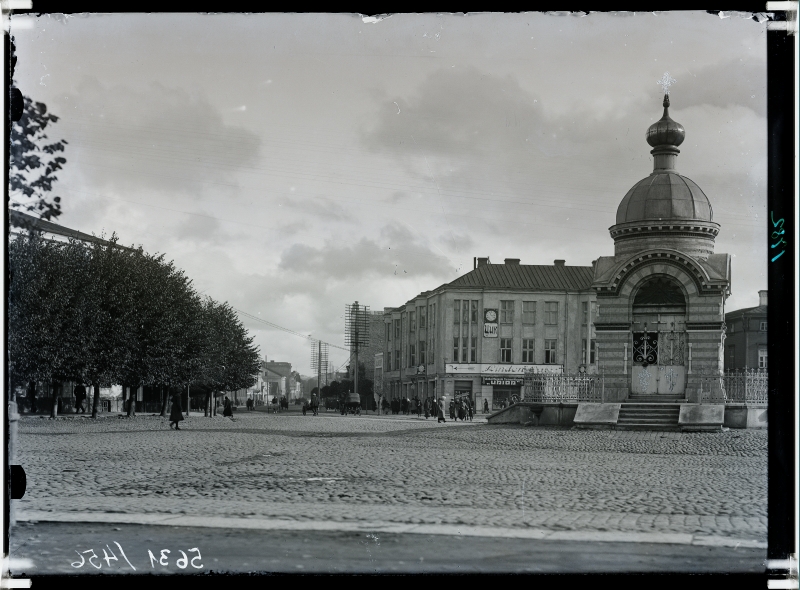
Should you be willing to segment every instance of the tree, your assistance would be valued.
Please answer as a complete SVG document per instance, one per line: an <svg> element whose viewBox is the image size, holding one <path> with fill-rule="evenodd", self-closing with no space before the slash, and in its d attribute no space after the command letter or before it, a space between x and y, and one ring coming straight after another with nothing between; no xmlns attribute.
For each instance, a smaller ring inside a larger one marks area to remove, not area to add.
<svg viewBox="0 0 800 590"><path fill-rule="evenodd" d="M57 178L56 174L67 161L60 153L65 151L66 139L48 143L47 127L58 121L58 117L47 112L46 104L32 101L29 97L24 97L24 105L22 117L11 125L9 157L9 193L12 198L10 202L11 207L37 213L39 217L48 220L61 214L60 197L49 195Z"/></svg>
<svg viewBox="0 0 800 590"><path fill-rule="evenodd" d="M80 303L82 282L86 277L90 261L87 251L78 242L58 243L43 240L39 234L31 232L11 242L9 246L8 343L9 372L13 383L45 382L49 384L80 376L77 360L83 356L83 307ZM56 413L56 388L54 384L51 417Z"/></svg>

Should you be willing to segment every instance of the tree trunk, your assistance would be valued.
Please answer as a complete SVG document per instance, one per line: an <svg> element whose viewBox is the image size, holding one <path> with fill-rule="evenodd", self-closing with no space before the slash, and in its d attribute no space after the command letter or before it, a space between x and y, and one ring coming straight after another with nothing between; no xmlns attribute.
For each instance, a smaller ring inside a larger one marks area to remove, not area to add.
<svg viewBox="0 0 800 590"><path fill-rule="evenodd" d="M163 392L163 385L161 386L162 394L162 405L160 417L165 417L168 404L170 389L168 386L167 391L167 395L165 396Z"/></svg>
<svg viewBox="0 0 800 590"><path fill-rule="evenodd" d="M95 382L93 385L94 390L93 394L92 413L92 418L95 419L97 418L100 396L100 388L99 383Z"/></svg>
<svg viewBox="0 0 800 590"><path fill-rule="evenodd" d="M210 403L210 393L207 393L205 397L204 408L204 417L209 417L209 412L211 404Z"/></svg>
<svg viewBox="0 0 800 590"><path fill-rule="evenodd" d="M52 389L51 394L51 402L52 400L50 418L56 418L58 414L57 407L57 384L55 380L52 380L50 385Z"/></svg>
<svg viewBox="0 0 800 590"><path fill-rule="evenodd" d="M127 410L126 402L127 403L126 389L125 385L121 386L122 394L121 392L122 406L123 411Z"/></svg>
<svg viewBox="0 0 800 590"><path fill-rule="evenodd" d="M36 396L37 385L35 381L31 381L29 385L28 395L30 403L30 412L33 414L37 413Z"/></svg>

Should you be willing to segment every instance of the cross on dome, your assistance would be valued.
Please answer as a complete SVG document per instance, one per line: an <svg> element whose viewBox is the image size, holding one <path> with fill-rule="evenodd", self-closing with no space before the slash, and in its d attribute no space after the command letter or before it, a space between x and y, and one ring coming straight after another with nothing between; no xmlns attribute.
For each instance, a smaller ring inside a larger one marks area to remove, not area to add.
<svg viewBox="0 0 800 590"><path fill-rule="evenodd" d="M661 79L657 81L657 84L661 85L665 95L669 95L669 87L673 84L678 82L670 76L668 72L665 72Z"/></svg>

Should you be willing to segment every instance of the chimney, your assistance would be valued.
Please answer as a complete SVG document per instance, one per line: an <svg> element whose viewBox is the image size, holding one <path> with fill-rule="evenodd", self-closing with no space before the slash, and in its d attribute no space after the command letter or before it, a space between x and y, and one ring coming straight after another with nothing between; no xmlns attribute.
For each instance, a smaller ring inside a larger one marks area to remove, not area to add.
<svg viewBox="0 0 800 590"><path fill-rule="evenodd" d="M759 296L759 306L767 306L767 295L768 291L766 290L761 290L758 292Z"/></svg>
<svg viewBox="0 0 800 590"><path fill-rule="evenodd" d="M485 265L490 264L489 259L488 257L481 257L477 258L477 267L480 267Z"/></svg>
<svg viewBox="0 0 800 590"><path fill-rule="evenodd" d="M565 260L557 259L558 260L554 260L554 266L559 267L564 267L565 265Z"/></svg>
<svg viewBox="0 0 800 590"><path fill-rule="evenodd" d="M505 258L504 261L506 265L519 265L520 263L520 259L512 258Z"/></svg>

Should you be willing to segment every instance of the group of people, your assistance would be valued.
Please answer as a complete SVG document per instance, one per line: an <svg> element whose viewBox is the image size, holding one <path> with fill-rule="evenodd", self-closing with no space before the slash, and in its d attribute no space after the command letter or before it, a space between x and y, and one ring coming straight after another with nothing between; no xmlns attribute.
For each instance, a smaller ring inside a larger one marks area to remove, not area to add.
<svg viewBox="0 0 800 590"><path fill-rule="evenodd" d="M395 398L390 400L382 399L382 407L384 411L389 411L393 414L416 414L420 416L424 415L426 419L430 417L437 417L439 422L446 422L445 416L444 403L442 399L426 398L423 402L417 396L413 398ZM457 400L451 400L449 407L449 415L452 420L471 421L476 413L476 409L468 398L461 398ZM488 414L488 405L484 399L484 412Z"/></svg>
<svg viewBox="0 0 800 590"><path fill-rule="evenodd" d="M305 416L308 410L311 410L314 416L318 415L319 402L316 394L312 394L311 399L309 403L304 402L302 406L302 414Z"/></svg>

